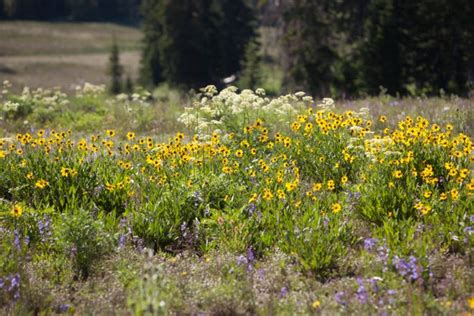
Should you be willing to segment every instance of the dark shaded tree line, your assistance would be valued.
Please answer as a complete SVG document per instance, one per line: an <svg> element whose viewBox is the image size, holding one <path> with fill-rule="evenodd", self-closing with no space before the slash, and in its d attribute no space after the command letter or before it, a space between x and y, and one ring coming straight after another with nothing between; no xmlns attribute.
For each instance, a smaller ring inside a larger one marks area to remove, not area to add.
<svg viewBox="0 0 474 316"><path fill-rule="evenodd" d="M0 0L0 18L7 19L49 20L92 21L116 21L132 23L138 22L140 18L139 13L139 7L142 0Z"/></svg>
<svg viewBox="0 0 474 316"><path fill-rule="evenodd" d="M284 41L286 49L285 67L288 74L287 85L308 90L315 94L321 95L334 94L339 95L378 94L382 88L391 94L437 94L442 90L447 93L465 94L474 84L474 2L470 0L367 0L363 1L345 0L286 0L281 4L284 17L285 36Z"/></svg>
<svg viewBox="0 0 474 316"><path fill-rule="evenodd" d="M217 84L225 77L232 75L239 71L246 48L256 33L256 19L251 7L241 0L145 0L142 5L144 38L144 48L142 60L141 77L143 83L153 85L165 81L171 84L190 88L198 88L212 83Z"/></svg>
<svg viewBox="0 0 474 316"><path fill-rule="evenodd" d="M213 0L0 0L0 19L17 19L95 21L127 21L140 20L144 31L144 44L140 77L143 84L154 85L164 81L187 88L211 84L222 84L223 78L236 75L242 87L255 87L259 84L261 52L256 32L259 25L271 26L280 29L282 59L277 61L285 71L284 88L288 90L303 89L315 95L353 96L378 93L382 90L392 94L438 94L442 90L447 93L465 94L474 84L474 1L468 0Z"/></svg>
<svg viewBox="0 0 474 316"><path fill-rule="evenodd" d="M162 81L194 87L215 82L222 78L236 73L241 75L244 85L255 86L260 58L255 35L256 19L261 24L281 28L283 57L280 62L285 71L284 87L289 90L302 89L317 95L354 96L368 94L377 94L382 90L392 94L438 94L442 90L446 93L464 94L471 88L474 78L474 2L470 0L257 0L251 1L201 0L147 0L143 2L145 41L142 69L142 77L146 82L155 84Z"/></svg>

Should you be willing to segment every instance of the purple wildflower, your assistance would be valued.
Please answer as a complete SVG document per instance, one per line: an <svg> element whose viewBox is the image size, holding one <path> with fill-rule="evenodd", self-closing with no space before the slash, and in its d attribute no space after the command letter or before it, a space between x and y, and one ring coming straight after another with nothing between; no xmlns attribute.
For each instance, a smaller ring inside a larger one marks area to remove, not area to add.
<svg viewBox="0 0 474 316"><path fill-rule="evenodd" d="M376 247L378 240L374 238L368 238L364 240L364 249L368 251L371 251Z"/></svg>
<svg viewBox="0 0 474 316"><path fill-rule="evenodd" d="M366 290L362 279L358 277L357 282L359 286L359 287L356 292L356 296L360 303L365 304L368 302L368 294Z"/></svg>
<svg viewBox="0 0 474 316"><path fill-rule="evenodd" d="M43 236L44 232L44 224L42 220L39 220L38 223L38 227L40 236Z"/></svg>
<svg viewBox="0 0 474 316"><path fill-rule="evenodd" d="M377 248L377 260L384 263L384 265L386 265L388 260L389 254L389 252L387 248L383 246L381 246Z"/></svg>
<svg viewBox="0 0 474 316"><path fill-rule="evenodd" d="M397 291L396 293L396 290L388 290L387 293L388 295L392 296L396 295ZM389 300L389 304L393 304L395 301L394 299L390 297Z"/></svg>
<svg viewBox="0 0 474 316"><path fill-rule="evenodd" d="M58 312L61 313L66 313L68 312L70 308L70 304L61 304L59 307Z"/></svg>
<svg viewBox="0 0 474 316"><path fill-rule="evenodd" d="M246 256L242 255L240 255L237 259L237 264L240 265L247 265L247 270L250 271L253 269L253 265L256 259L252 248L253 247L249 247L247 250Z"/></svg>
<svg viewBox="0 0 474 316"><path fill-rule="evenodd" d="M119 248L123 248L125 244L126 238L126 234L122 234L119 238L118 245Z"/></svg>
<svg viewBox="0 0 474 316"><path fill-rule="evenodd" d="M281 288L280 293L280 297L285 297L288 293L288 291L287 286L286 288L285 286Z"/></svg>
<svg viewBox="0 0 474 316"><path fill-rule="evenodd" d="M416 280L420 277L419 273L422 272L422 267L418 266L416 257L412 256L409 257L408 261L405 260L396 256L394 258L394 266L397 271L401 276L409 278L414 281Z"/></svg>
<svg viewBox="0 0 474 316"><path fill-rule="evenodd" d="M127 225L127 217L124 217L120 219L119 228L125 228Z"/></svg>
<svg viewBox="0 0 474 316"><path fill-rule="evenodd" d="M50 220L48 216L45 216L43 220L39 220L38 225L39 232L41 237L41 241L44 243L45 242L47 238L51 236L50 224Z"/></svg>
<svg viewBox="0 0 474 316"><path fill-rule="evenodd" d="M405 276L410 272L411 268L411 267L408 262L407 262L403 259L402 259L397 256L394 257L395 261L394 264L395 268L400 275L404 277Z"/></svg>
<svg viewBox="0 0 474 316"><path fill-rule="evenodd" d="M335 299L337 303L345 306L346 304L346 300L345 302L344 297L345 293L341 291L335 294Z"/></svg>
<svg viewBox="0 0 474 316"><path fill-rule="evenodd" d="M256 210L256 205L253 203L252 203L248 205L247 210L249 216L253 215L253 214Z"/></svg>
<svg viewBox="0 0 474 316"><path fill-rule="evenodd" d="M187 223L185 222L183 222L180 227L180 229L183 235L183 237L186 237L187 235L187 231L188 231L187 227Z"/></svg>
<svg viewBox="0 0 474 316"><path fill-rule="evenodd" d="M240 265L247 264L249 263L247 257L243 256L245 255L240 255L237 259L237 264Z"/></svg>
<svg viewBox="0 0 474 316"><path fill-rule="evenodd" d="M74 257L77 255L77 246L75 245L73 245L70 250L70 254L73 258Z"/></svg>
<svg viewBox="0 0 474 316"><path fill-rule="evenodd" d="M251 262L255 261L255 257L252 247L249 247L247 250L247 257L250 262Z"/></svg>
<svg viewBox="0 0 474 316"><path fill-rule="evenodd" d="M19 233L17 229L15 229L14 232L14 244L18 251L19 250L21 249L20 238Z"/></svg>
<svg viewBox="0 0 474 316"><path fill-rule="evenodd" d="M409 259L409 261L411 269L411 278L414 282L415 281L420 277L419 273L423 272L423 270L422 266L417 264L417 260L416 257L412 256L410 256Z"/></svg>
<svg viewBox="0 0 474 316"><path fill-rule="evenodd" d="M136 247L139 252L142 252L144 248L144 241L143 239L136 236L133 236L132 238L132 242Z"/></svg>
<svg viewBox="0 0 474 316"><path fill-rule="evenodd" d="M324 217L323 222L324 227L327 227L329 224L329 219L326 217Z"/></svg>
<svg viewBox="0 0 474 316"><path fill-rule="evenodd" d="M17 273L11 276L10 277L10 285L8 289L9 292L11 292L15 290L18 290L20 285L20 277L19 273Z"/></svg>
<svg viewBox="0 0 474 316"><path fill-rule="evenodd" d="M379 278L381 277L373 277L369 280L370 282L374 292L377 293L379 291L379 287L377 282L383 279Z"/></svg>

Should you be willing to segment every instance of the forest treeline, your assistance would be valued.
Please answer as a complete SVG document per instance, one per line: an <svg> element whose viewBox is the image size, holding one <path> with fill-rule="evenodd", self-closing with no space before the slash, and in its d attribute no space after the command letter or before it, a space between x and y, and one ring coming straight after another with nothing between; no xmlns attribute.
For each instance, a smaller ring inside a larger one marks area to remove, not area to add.
<svg viewBox="0 0 474 316"><path fill-rule="evenodd" d="M0 0L0 19L22 19L31 20L62 21L66 20L73 21L110 21L128 23L136 23L140 20L139 7L142 0Z"/></svg>
<svg viewBox="0 0 474 316"><path fill-rule="evenodd" d="M268 26L277 30L279 51L278 58L271 61L284 69L283 90L302 89L315 95L354 96L384 92L394 94L432 95L442 93L453 93L463 95L474 87L474 1L469 0L237 0L49 0L2 0L1 5L3 18L22 19L53 19L67 16L72 20L96 20L139 19L144 33L142 64L140 75L142 85L155 85L164 82L188 88L194 88L211 83L222 86L224 78L236 78L235 84L242 88L256 88L263 72L261 65L270 56L263 56L260 48L259 26Z"/></svg>

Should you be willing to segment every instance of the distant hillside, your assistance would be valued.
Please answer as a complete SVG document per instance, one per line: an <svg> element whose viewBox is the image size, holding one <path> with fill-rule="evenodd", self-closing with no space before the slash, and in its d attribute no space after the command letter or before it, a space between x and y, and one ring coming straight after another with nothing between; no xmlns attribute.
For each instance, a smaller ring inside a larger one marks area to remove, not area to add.
<svg viewBox="0 0 474 316"><path fill-rule="evenodd" d="M57 23L41 22L13 21L11 22L0 22L0 81L7 80L11 81L16 89L21 89L24 85L32 87L48 87L61 86L67 90L71 90L76 85L88 82L98 84L107 83L106 66L111 44L115 36L121 52L121 61L125 68L126 73L133 77L136 77L140 56L141 33L139 29L107 23Z"/></svg>

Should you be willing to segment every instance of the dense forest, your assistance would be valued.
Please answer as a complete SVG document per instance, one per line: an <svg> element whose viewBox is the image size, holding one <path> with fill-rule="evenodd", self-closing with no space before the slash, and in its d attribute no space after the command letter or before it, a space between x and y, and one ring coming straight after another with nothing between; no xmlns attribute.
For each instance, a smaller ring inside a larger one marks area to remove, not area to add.
<svg viewBox="0 0 474 316"><path fill-rule="evenodd" d="M380 93L421 95L436 95L440 93L454 93L463 95L473 88L474 75L474 2L469 0L422 0L418 1L400 0L252 0L114 0L108 1L86 0L2 0L0 4L0 18L17 19L139 22L144 32L144 46L140 76L142 84L155 85L164 82L188 88L194 88L210 83L222 85L225 77L235 77L240 88L254 88L258 86L263 56L260 49L259 26L275 28L279 37L279 58L272 61L280 66L284 73L283 90L303 89L315 95L354 96Z"/></svg>
<svg viewBox="0 0 474 316"><path fill-rule="evenodd" d="M139 21L139 7L142 0L50 0L0 0L0 19L17 19L40 20L54 21L55 20L86 21L110 21L128 23L135 23Z"/></svg>

